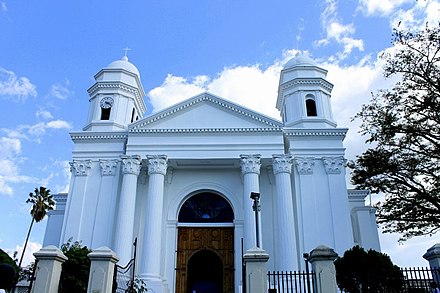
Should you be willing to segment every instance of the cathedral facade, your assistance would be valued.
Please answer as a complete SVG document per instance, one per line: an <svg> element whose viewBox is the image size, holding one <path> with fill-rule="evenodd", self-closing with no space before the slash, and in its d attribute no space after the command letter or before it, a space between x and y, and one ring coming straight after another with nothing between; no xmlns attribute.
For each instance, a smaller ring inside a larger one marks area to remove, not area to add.
<svg viewBox="0 0 440 293"><path fill-rule="evenodd" d="M363 203L367 192L347 190L345 174L345 150L343 144L347 129L338 127L333 118L331 103L332 84L326 80L327 71L304 55L289 61L281 71L276 106L282 117L281 122L207 92L201 94L145 117L146 107L139 71L126 57L111 63L95 75L95 82L88 90L90 104L87 122L83 130L70 133L74 146L71 168L72 176L68 194L60 194L55 197L57 204L56 210L50 212L43 245L60 245L71 239L93 249L106 246L114 250L120 259L119 264L124 265L134 256L133 242L137 238L136 261L136 275L143 279L154 292L196 292L200 286L212 288L210 292L240 292L242 269L242 253L258 244L270 256L268 270L304 270L303 254L320 245L329 246L340 254L354 245L380 250L374 210Z"/></svg>

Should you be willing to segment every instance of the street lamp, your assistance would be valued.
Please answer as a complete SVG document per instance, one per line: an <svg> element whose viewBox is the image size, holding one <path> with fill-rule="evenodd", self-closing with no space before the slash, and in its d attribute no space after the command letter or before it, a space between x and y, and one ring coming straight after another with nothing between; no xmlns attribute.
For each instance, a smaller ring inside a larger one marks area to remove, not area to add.
<svg viewBox="0 0 440 293"><path fill-rule="evenodd" d="M255 216L256 234L256 246L259 247L260 247L259 231L259 215L258 217L259 212L261 209L259 201L260 197L260 193L255 192L251 192L250 197L254 202L253 203L253 211L255 212Z"/></svg>

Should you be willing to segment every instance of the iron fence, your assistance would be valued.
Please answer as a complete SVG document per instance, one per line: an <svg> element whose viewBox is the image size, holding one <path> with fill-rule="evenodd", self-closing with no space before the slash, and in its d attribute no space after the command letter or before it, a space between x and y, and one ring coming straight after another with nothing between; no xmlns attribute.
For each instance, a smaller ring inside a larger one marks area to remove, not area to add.
<svg viewBox="0 0 440 293"><path fill-rule="evenodd" d="M315 276L314 272L288 271L276 271L272 272L268 272L268 293L311 293L316 292L314 286L313 280Z"/></svg>
<svg viewBox="0 0 440 293"><path fill-rule="evenodd" d="M126 266L123 267L117 264L115 266L113 278L113 286L112 293L133 293L134 291L135 276L136 262L137 239L136 237L133 244L134 248L134 254L132 259L128 262Z"/></svg>

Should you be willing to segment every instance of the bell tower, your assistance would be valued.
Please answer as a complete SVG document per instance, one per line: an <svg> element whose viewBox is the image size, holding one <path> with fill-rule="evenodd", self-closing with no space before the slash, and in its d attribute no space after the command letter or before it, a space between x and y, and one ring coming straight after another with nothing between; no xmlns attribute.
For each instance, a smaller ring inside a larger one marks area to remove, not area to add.
<svg viewBox="0 0 440 293"><path fill-rule="evenodd" d="M326 80L327 70L317 66L314 60L306 56L297 56L288 61L283 68L280 75L280 80L278 90L278 95L276 107L280 111L285 128L332 128L336 127L336 123L333 118L330 98L333 85Z"/></svg>
<svg viewBox="0 0 440 293"><path fill-rule="evenodd" d="M129 62L126 55L120 60L114 61L106 67L102 69L94 76L95 82L88 90L90 106L87 124L83 129L85 131L105 131L126 130L129 124L141 118L144 112L146 112L146 106L144 100L145 93L141 84L139 71L133 64Z"/></svg>

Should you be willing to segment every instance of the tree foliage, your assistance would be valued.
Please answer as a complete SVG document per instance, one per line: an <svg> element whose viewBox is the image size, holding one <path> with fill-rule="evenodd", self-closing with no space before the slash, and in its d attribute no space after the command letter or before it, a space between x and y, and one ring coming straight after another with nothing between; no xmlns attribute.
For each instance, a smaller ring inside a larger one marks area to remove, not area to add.
<svg viewBox="0 0 440 293"><path fill-rule="evenodd" d="M10 257L6 252L1 249L0 250L0 289L2 289L11 290L14 284L17 282L19 273L19 269L16 263L16 260Z"/></svg>
<svg viewBox="0 0 440 293"><path fill-rule="evenodd" d="M81 246L80 242L76 241L72 243L70 238L69 241L61 246L61 250L68 259L67 261L62 264L62 270L60 280L59 288L59 292L68 293L74 293L87 292L88 280L91 262L87 255L92 251L85 246Z"/></svg>
<svg viewBox="0 0 440 293"><path fill-rule="evenodd" d="M361 120L361 133L368 136L367 143L372 144L369 149L347 165L353 169L352 182L360 189L369 189L374 193L384 193L385 199L377 204L378 214L378 222L384 224L384 232L400 232L403 240L415 236L435 233L440 227L440 31L440 27L431 28L427 26L422 30L415 32L395 30L393 34L394 48L381 56L386 62L384 70L385 77L396 77L400 80L391 88L374 94L369 104L364 105L355 118Z"/></svg>
<svg viewBox="0 0 440 293"><path fill-rule="evenodd" d="M32 217L31 223L28 231L23 250L19 263L19 268L21 266L26 249L29 238L34 222L39 222L43 220L49 210L53 210L55 203L52 198L53 197L50 193L50 190L42 186L39 188L35 188L34 193L29 193L29 197L26 201L26 203L31 203L32 207L30 213Z"/></svg>
<svg viewBox="0 0 440 293"><path fill-rule="evenodd" d="M399 267L393 264L388 255L372 250L366 251L358 245L346 251L343 256L338 258L335 262L337 283L340 288L349 293L380 293L401 292L403 284L403 275Z"/></svg>

